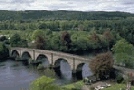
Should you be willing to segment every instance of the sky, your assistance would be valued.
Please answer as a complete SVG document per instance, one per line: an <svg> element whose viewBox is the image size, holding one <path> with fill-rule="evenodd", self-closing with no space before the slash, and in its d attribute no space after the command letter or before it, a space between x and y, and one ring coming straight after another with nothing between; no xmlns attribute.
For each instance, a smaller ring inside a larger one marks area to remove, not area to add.
<svg viewBox="0 0 134 90"><path fill-rule="evenodd" d="M63 10L80 11L120 11L134 13L134 0L0 0L0 10Z"/></svg>

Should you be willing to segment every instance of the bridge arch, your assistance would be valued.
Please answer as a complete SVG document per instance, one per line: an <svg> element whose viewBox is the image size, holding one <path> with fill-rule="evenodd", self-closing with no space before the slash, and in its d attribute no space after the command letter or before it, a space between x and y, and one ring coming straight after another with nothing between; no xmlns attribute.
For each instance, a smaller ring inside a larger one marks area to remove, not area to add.
<svg viewBox="0 0 134 90"><path fill-rule="evenodd" d="M43 54L39 54L36 59L36 61L42 62L40 63L45 67L49 67L50 63L47 56Z"/></svg>
<svg viewBox="0 0 134 90"><path fill-rule="evenodd" d="M29 52L28 51L24 51L21 56L22 60L27 60L32 59L32 58Z"/></svg>
<svg viewBox="0 0 134 90"><path fill-rule="evenodd" d="M65 59L64 58L58 58L57 60L55 60L54 65L55 67L60 67L61 64L63 60L63 62L65 62L69 64L68 61ZM69 65L69 66L71 66Z"/></svg>
<svg viewBox="0 0 134 90"><path fill-rule="evenodd" d="M17 50L13 50L11 53L11 57L15 58L15 59L19 57L20 57L20 55L18 51Z"/></svg>
<svg viewBox="0 0 134 90"><path fill-rule="evenodd" d="M60 76L66 79L71 80L72 76L72 72L71 67L66 59L60 58L54 62L56 63L54 64L57 69L59 70L60 74Z"/></svg>
<svg viewBox="0 0 134 90"><path fill-rule="evenodd" d="M74 73L77 71L75 70L80 71L82 72L83 68L88 67L88 65L83 64L85 63L89 63L90 61L90 59L84 58L79 56L66 53L54 51L48 50L44 50L32 49L26 48L12 47L10 50L10 55L12 56L11 52L12 53L13 53L15 49L15 52L19 52L16 54L19 54L21 60L22 59L30 59L35 60L36 63L36 60L41 59L43 58L48 60L51 65L56 67L60 67L60 69L63 65L63 69L65 66L70 68L71 66L71 69L73 72ZM62 64L62 65L61 67L61 62Z"/></svg>
<svg viewBox="0 0 134 90"><path fill-rule="evenodd" d="M76 75L78 79L81 79L92 75L91 69L89 68L89 64L87 63L80 63L77 67L76 71Z"/></svg>

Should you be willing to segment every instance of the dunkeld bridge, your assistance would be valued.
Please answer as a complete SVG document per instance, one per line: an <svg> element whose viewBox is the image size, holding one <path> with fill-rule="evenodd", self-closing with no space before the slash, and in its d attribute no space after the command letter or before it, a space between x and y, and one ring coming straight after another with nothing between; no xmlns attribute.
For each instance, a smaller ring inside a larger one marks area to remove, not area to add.
<svg viewBox="0 0 134 90"><path fill-rule="evenodd" d="M13 47L15 48L11 48L10 51L10 56L16 58L21 58L23 60L28 59L28 60L30 59L38 61L39 59L46 58L47 61L48 59L49 64L55 66L61 65L60 64L60 62L63 61L67 62L70 66L72 70L78 70L76 69L80 68L85 64L89 64L90 60L91 59L84 58L76 55L60 52L48 50L43 50L33 49L23 48Z"/></svg>

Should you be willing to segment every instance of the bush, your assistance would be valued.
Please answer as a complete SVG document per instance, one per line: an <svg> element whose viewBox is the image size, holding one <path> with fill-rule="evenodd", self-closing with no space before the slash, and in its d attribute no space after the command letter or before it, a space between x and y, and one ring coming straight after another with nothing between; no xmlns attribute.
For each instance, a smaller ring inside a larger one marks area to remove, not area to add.
<svg viewBox="0 0 134 90"><path fill-rule="evenodd" d="M41 64L39 64L37 68L39 70L43 70L44 68L45 67Z"/></svg>
<svg viewBox="0 0 134 90"><path fill-rule="evenodd" d="M3 59L4 59L8 58L9 54L9 51L7 47L1 42L0 43L0 60Z"/></svg>
<svg viewBox="0 0 134 90"><path fill-rule="evenodd" d="M46 68L44 71L45 75L50 77L55 78L56 76L56 74L54 70L52 69Z"/></svg>
<svg viewBox="0 0 134 90"><path fill-rule="evenodd" d="M44 76L41 77L37 79L31 83L30 90L62 90L60 87L54 84L53 85L54 79Z"/></svg>
<svg viewBox="0 0 134 90"><path fill-rule="evenodd" d="M1 40L2 42L8 39L7 38L6 36L1 36L0 38L0 42Z"/></svg>
<svg viewBox="0 0 134 90"><path fill-rule="evenodd" d="M124 79L122 75L120 74L119 73L116 77L116 82L118 83L122 83L122 82Z"/></svg>

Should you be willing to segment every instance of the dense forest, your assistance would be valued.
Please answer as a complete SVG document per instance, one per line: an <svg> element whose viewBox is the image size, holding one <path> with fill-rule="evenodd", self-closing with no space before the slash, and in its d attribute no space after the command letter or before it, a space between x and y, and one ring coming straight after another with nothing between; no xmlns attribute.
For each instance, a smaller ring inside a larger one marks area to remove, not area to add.
<svg viewBox="0 0 134 90"><path fill-rule="evenodd" d="M34 10L20 11L12 11L0 10L0 21L5 20L42 20L40 19L47 20L110 20L113 19L111 20L115 19L114 20L124 19L128 17L134 17L134 14L122 12L112 12L96 11L89 12L75 11L63 11L65 10L57 11L52 11L40 10L36 10L32 11Z"/></svg>
<svg viewBox="0 0 134 90"><path fill-rule="evenodd" d="M89 51L100 50L111 50L111 49L116 42L121 39L125 39L130 43L134 45L134 14L130 13L122 12L112 12L94 11L90 12L72 11L47 11L43 10L39 11L29 11L31 10L25 11L11 11L1 10L0 13L0 34L10 36L11 40L10 39L11 46L32 47L40 49L45 49L62 51L69 52L85 51L85 50ZM35 44L30 44L33 40Z"/></svg>

